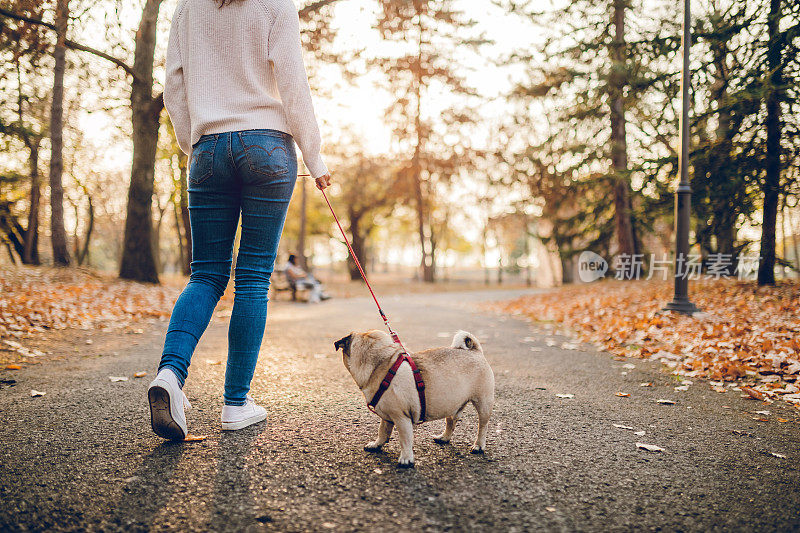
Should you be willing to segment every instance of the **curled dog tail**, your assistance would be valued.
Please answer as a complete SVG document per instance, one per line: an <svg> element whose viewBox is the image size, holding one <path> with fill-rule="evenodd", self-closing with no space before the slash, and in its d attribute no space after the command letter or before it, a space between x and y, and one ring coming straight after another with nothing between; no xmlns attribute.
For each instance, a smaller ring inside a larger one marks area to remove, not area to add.
<svg viewBox="0 0 800 533"><path fill-rule="evenodd" d="M463 330L459 330L455 335L451 344L451 348L470 350L476 350L482 353L482 348L479 342L475 336Z"/></svg>

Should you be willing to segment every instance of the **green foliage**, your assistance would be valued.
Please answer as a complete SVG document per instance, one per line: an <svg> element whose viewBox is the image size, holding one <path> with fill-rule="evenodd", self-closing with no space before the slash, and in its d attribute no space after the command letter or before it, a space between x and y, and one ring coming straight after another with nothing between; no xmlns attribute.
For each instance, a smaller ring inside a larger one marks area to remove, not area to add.
<svg viewBox="0 0 800 533"><path fill-rule="evenodd" d="M629 11L623 62L614 62L613 1L595 2L576 0L551 11L534 10L535 3L505 3L507 7L549 34L543 47L544 61L536 61L538 50L514 57L528 66L526 75L509 97L519 104L514 135L527 140L527 148L501 150L500 158L515 170L515 181L525 183L542 208L541 237L555 245L563 259L586 249L607 254L614 245L614 206L611 201L614 173L608 164L614 144L608 118L614 80L622 80L631 191L637 243L668 245L678 160L678 120L680 105L680 14L674 4L657 0L634 0L624 4ZM784 1L781 20L782 80L776 87L767 59L769 1L710 0L693 2L693 22L690 178L692 183L695 241L703 254L726 253L736 257L748 244L739 231L745 224L757 225L765 176L765 100L770 93L779 92L782 111L782 195L797 194L798 116L800 5ZM530 124L546 124L533 134Z"/></svg>

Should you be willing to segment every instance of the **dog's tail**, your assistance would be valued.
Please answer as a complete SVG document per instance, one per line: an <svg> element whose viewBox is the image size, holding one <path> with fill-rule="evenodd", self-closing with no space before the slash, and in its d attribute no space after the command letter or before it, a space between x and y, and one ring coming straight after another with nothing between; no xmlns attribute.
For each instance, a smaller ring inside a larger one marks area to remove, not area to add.
<svg viewBox="0 0 800 533"><path fill-rule="evenodd" d="M482 353L482 348L479 342L475 336L463 330L459 330L455 335L451 344L451 348L471 350L476 350Z"/></svg>

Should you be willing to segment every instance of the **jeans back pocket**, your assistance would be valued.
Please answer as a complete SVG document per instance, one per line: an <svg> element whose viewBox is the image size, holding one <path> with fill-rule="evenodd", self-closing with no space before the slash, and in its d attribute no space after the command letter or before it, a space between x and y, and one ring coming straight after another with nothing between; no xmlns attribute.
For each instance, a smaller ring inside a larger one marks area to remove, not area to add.
<svg viewBox="0 0 800 533"><path fill-rule="evenodd" d="M286 175L289 171L289 153L287 137L279 132L257 130L240 132L238 134L249 168L252 173L270 177Z"/></svg>
<svg viewBox="0 0 800 533"><path fill-rule="evenodd" d="M214 154L218 137L216 135L203 138L195 144L192 150L191 159L188 178L190 183L197 185L208 179L213 173Z"/></svg>

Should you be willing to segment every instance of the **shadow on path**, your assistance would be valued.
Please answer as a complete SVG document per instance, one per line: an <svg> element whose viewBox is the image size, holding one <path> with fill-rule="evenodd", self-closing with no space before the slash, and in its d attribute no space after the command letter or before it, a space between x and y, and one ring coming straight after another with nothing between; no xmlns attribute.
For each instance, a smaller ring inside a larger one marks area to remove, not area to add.
<svg viewBox="0 0 800 533"><path fill-rule="evenodd" d="M240 530L260 521L257 505L251 491L251 477L247 462L254 442L267 427L267 423L260 423L253 426L235 431L223 431L220 436L213 494L213 508L209 530L214 531Z"/></svg>
<svg viewBox="0 0 800 533"><path fill-rule="evenodd" d="M180 442L164 441L153 449L150 454L146 456L141 465L134 475L126 479L119 502L114 507L113 513L110 519L112 525L119 526L124 529L130 529L139 528L150 529L160 510L165 507L174 490L174 484L172 480L173 473L186 449L185 443Z"/></svg>

